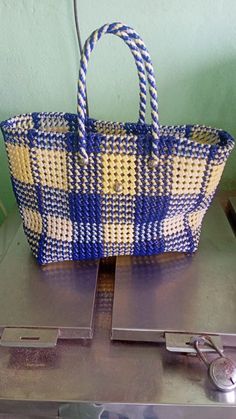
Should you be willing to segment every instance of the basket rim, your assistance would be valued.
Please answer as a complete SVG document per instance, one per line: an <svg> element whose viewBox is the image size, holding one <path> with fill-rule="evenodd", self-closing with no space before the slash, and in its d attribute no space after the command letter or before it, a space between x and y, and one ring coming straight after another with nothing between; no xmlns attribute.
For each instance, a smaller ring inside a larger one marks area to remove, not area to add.
<svg viewBox="0 0 236 419"><path fill-rule="evenodd" d="M178 130L183 134L185 129L186 136L180 138L184 141L185 141L197 144L202 147L212 147L222 149L233 149L235 143L235 139L231 134L224 130L219 128L214 128L208 125L194 124L177 124L175 125L160 125L161 137L170 135L169 133L165 133L165 130L171 129L174 131ZM125 129L130 129L131 133L121 134L112 134L113 137L119 137L131 135L144 135L151 134L151 124L143 124L135 122L106 121L93 118L87 118L86 125L87 129L93 134L110 135L93 130L96 123L107 125L116 129L122 128ZM32 118L34 122L34 117L64 117L71 119L77 120L77 114L65 112L32 112L30 113L24 113L13 116L0 122L0 127L3 133L7 132L11 132L14 123L19 122L21 118ZM77 132L70 130L63 132L55 131L55 132L33 127L29 128L23 127L15 127L14 131L19 133L26 132L30 132L34 135L38 134L43 135L56 134L62 138L66 138ZM198 129L200 134L202 132L208 133L207 132L219 135L219 141L213 144L201 143L195 140L195 138L189 137L187 131L191 131L193 128ZM180 139L175 131L175 137ZM224 140L224 145L220 144L222 140ZM141 132L138 132L139 128ZM132 132L133 129L136 132Z"/></svg>

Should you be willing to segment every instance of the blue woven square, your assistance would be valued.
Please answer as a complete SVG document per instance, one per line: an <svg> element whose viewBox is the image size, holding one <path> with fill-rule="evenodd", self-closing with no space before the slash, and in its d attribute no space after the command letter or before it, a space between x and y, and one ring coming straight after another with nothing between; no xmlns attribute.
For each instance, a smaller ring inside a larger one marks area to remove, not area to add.
<svg viewBox="0 0 236 419"><path fill-rule="evenodd" d="M73 259L76 260L85 260L87 259L87 255L91 255L89 259L98 259L102 257L103 253L103 244L101 243L92 243L94 242L86 243L80 243L76 242L78 243L73 243Z"/></svg>
<svg viewBox="0 0 236 419"><path fill-rule="evenodd" d="M171 198L170 196L152 196L142 195L136 197L135 208L135 224L152 222L159 221L168 213L168 209Z"/></svg>
<svg viewBox="0 0 236 419"><path fill-rule="evenodd" d="M137 256L143 256L157 254L164 252L165 247L164 242L161 238L158 239L154 241L148 241L148 240L137 242L134 243L134 252L133 254Z"/></svg>
<svg viewBox="0 0 236 419"><path fill-rule="evenodd" d="M73 222L75 221L78 223L94 223L101 224L101 198L99 194L85 194L73 192L69 192L69 200L70 218Z"/></svg>

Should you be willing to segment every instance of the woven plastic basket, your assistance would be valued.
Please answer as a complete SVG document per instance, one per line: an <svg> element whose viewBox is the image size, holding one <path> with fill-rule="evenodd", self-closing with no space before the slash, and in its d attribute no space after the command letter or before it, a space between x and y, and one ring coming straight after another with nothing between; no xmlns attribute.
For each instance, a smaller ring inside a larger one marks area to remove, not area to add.
<svg viewBox="0 0 236 419"><path fill-rule="evenodd" d="M142 40L134 30L120 22L105 25L92 33L86 42L82 53L78 87L78 113L32 113L14 117L1 124L8 155L13 187L23 221L24 229L33 253L39 262L43 264L54 261L91 259L115 255L148 255L171 251L194 253L198 245L202 219L212 199L221 176L226 160L234 146L234 139L227 132L199 125L159 126L156 84L150 56ZM88 118L86 114L86 76L89 58L96 43L105 34L113 34L123 39L133 54L138 71L140 91L139 123L117 123L98 121ZM145 124L146 94L146 76L149 85L152 125Z"/></svg>

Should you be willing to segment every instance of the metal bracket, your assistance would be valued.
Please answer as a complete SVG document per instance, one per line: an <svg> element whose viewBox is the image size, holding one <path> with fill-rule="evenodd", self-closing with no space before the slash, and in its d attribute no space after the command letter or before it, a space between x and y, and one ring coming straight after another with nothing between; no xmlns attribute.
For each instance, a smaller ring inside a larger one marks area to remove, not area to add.
<svg viewBox="0 0 236 419"><path fill-rule="evenodd" d="M56 346L59 334L58 329L54 329L26 328L14 328L6 327L3 331L0 341L0 346L8 347L33 348L51 348Z"/></svg>
<svg viewBox="0 0 236 419"><path fill-rule="evenodd" d="M175 352L186 353L195 354L196 356L196 351L191 342L193 338L194 337L199 335L200 337L200 334L196 334L172 333L165 333L166 348L168 351ZM223 351L223 347L221 337L217 335L211 335L211 338L215 345L217 345L221 351ZM215 351L211 346L201 345L200 344L200 348L202 352L215 352Z"/></svg>

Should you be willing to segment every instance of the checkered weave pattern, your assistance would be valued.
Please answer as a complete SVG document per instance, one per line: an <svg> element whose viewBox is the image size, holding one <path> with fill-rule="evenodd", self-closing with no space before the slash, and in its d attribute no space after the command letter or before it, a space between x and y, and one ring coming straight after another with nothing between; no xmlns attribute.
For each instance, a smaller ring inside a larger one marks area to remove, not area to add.
<svg viewBox="0 0 236 419"><path fill-rule="evenodd" d="M104 26L93 33L85 44L81 60L78 89L78 113L33 113L16 116L1 124L7 150L13 186L22 218L25 232L34 255L41 264L58 261L94 259L116 255L149 255L172 251L193 253L197 249L203 217L213 197L227 159L234 145L234 139L224 131L199 125L159 126L155 79L150 57L141 39L134 30L120 23ZM86 90L85 83L88 60L95 44L105 33L117 35L126 42L134 56L139 74L140 100L139 123L123 123L99 121L86 117ZM152 125L144 123L146 104L146 73L148 79L152 114Z"/></svg>

